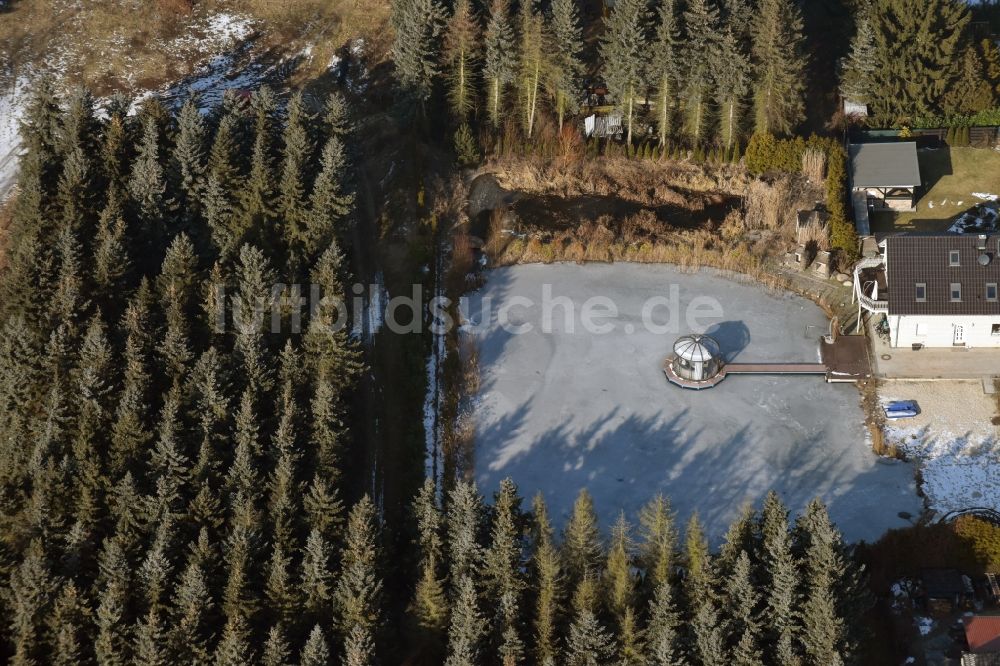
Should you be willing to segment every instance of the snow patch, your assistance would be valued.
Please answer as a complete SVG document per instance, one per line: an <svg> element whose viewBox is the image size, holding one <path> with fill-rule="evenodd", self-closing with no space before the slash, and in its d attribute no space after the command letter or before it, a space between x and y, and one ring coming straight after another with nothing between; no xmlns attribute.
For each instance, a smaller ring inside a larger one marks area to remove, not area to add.
<svg viewBox="0 0 1000 666"><path fill-rule="evenodd" d="M996 202L998 199L998 195L989 193L977 192L973 192L972 195L973 196L980 199L985 201Z"/></svg>
<svg viewBox="0 0 1000 666"><path fill-rule="evenodd" d="M5 200L12 189L17 176L18 165L22 150L19 130L24 114L30 80L25 76L19 76L12 81L10 85L0 92L0 201Z"/></svg>

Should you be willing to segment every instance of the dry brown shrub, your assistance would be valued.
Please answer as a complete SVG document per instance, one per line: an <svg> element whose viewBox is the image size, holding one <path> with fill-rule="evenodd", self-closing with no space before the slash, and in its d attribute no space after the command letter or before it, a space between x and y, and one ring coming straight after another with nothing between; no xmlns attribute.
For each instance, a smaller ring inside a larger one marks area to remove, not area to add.
<svg viewBox="0 0 1000 666"><path fill-rule="evenodd" d="M822 250L829 249L830 241L829 229L828 225L822 225L814 223L810 223L799 229L798 233L797 242L803 244L815 243L816 247Z"/></svg>
<svg viewBox="0 0 1000 666"><path fill-rule="evenodd" d="M463 229L456 232L453 236L453 243L452 262L451 267L453 274L463 277L472 270L474 262L474 253L470 235Z"/></svg>
<svg viewBox="0 0 1000 666"><path fill-rule="evenodd" d="M751 184L744 202L744 214L746 229L776 229L780 227L786 213L788 186L786 181L780 180L772 184L761 180L756 180Z"/></svg>
<svg viewBox="0 0 1000 666"><path fill-rule="evenodd" d="M727 215L720 226L720 233L725 241L733 241L743 236L747 229L746 222L743 212L737 209L732 209Z"/></svg>
<svg viewBox="0 0 1000 666"><path fill-rule="evenodd" d="M562 159L567 162L579 161L584 157L584 143L581 135L577 129L570 123L564 125L562 131L559 135L559 154Z"/></svg>
<svg viewBox="0 0 1000 666"><path fill-rule="evenodd" d="M825 152L814 148L808 148L803 152L802 159L802 172L811 183L822 183L825 176L827 158Z"/></svg>
<svg viewBox="0 0 1000 666"><path fill-rule="evenodd" d="M460 336L459 351L463 372L464 396L469 397L477 395L480 389L481 384L478 347L475 341L471 336L464 335Z"/></svg>

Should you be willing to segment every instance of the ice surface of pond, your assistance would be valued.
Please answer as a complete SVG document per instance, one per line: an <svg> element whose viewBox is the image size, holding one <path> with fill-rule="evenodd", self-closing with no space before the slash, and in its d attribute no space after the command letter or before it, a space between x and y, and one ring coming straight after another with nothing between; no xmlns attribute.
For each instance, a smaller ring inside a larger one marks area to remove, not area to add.
<svg viewBox="0 0 1000 666"><path fill-rule="evenodd" d="M911 465L875 457L866 441L858 392L853 385L826 384L820 376L730 376L716 388L695 393L667 384L661 367L676 337L699 327L717 337L729 361L818 362L818 340L828 330L828 321L817 305L795 295L770 293L758 287L735 282L712 272L684 273L668 265L521 265L489 271L486 287L469 297L470 334L478 338L481 387L476 413L475 478L489 498L503 477L512 476L526 500L541 490L556 521L563 522L580 487L590 490L605 529L622 509L634 524L641 505L658 492L669 496L681 522L697 511L716 544L745 501L758 505L769 489L776 489L795 515L816 495L822 498L848 540L874 540L889 528L906 526L898 512L920 513ZM583 305L594 296L607 297L591 307L589 319L610 333L585 332ZM593 317L609 311L611 302L618 316ZM546 292L551 318L543 317ZM573 315L566 320L566 304L572 304Z"/></svg>

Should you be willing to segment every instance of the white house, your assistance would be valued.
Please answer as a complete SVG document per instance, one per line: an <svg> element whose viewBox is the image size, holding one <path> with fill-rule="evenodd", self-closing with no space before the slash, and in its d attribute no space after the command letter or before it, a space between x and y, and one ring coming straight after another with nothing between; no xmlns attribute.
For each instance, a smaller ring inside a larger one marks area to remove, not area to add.
<svg viewBox="0 0 1000 666"><path fill-rule="evenodd" d="M1000 301L997 294L1000 281L1000 235L921 234L913 233L890 236L880 243L881 255L861 260L855 269L855 291L861 307L875 313L885 315L888 322L891 347L1000 347Z"/></svg>

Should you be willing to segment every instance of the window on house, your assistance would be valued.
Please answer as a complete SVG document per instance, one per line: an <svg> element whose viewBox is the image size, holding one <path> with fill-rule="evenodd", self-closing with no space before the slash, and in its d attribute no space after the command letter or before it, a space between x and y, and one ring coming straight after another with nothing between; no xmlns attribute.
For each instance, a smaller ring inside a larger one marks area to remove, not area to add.
<svg viewBox="0 0 1000 666"><path fill-rule="evenodd" d="M949 253L949 266L954 267L960 266L960 251L956 250L951 250Z"/></svg>
<svg viewBox="0 0 1000 666"><path fill-rule="evenodd" d="M926 302L926 283L916 283L916 302Z"/></svg>
<svg viewBox="0 0 1000 666"><path fill-rule="evenodd" d="M952 302L958 302L962 300L961 295L961 283L951 283L950 288L950 296Z"/></svg>
<svg viewBox="0 0 1000 666"><path fill-rule="evenodd" d="M998 301L998 287L997 283L987 283L986 288L986 299L989 301Z"/></svg>
<svg viewBox="0 0 1000 666"><path fill-rule="evenodd" d="M992 327L991 332L993 336L997 336L1000 337L1000 324L993 324Z"/></svg>

